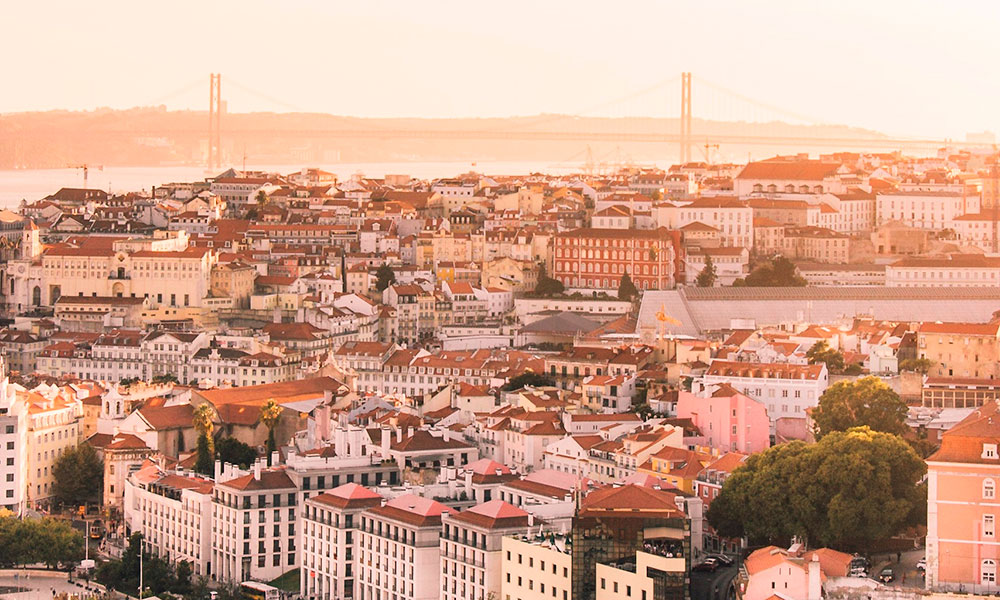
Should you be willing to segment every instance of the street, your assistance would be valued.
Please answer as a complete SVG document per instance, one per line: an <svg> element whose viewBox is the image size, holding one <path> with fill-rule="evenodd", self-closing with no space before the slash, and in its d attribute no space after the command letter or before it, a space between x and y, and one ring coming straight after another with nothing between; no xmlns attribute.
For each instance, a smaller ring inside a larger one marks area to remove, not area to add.
<svg viewBox="0 0 1000 600"><path fill-rule="evenodd" d="M738 567L734 565L729 567L720 567L714 572L705 572L695 571L691 573L690 591L692 600L728 600L736 596L731 585L738 571Z"/></svg>
<svg viewBox="0 0 1000 600"><path fill-rule="evenodd" d="M873 556L870 578L877 579L882 570L887 567L892 568L896 579L887 585L893 587L924 588L924 577L916 568L916 564L925 554L924 548L906 551L901 553L901 559L898 563L895 554Z"/></svg>

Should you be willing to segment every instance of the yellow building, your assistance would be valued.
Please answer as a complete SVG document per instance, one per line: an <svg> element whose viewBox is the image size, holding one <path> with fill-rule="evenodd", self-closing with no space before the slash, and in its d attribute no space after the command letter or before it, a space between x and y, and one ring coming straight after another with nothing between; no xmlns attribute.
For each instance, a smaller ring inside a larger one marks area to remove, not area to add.
<svg viewBox="0 0 1000 600"><path fill-rule="evenodd" d="M505 537L502 541L502 570L501 597L505 600L568 600L572 597L572 547L566 535L546 532L539 535L533 535Z"/></svg>
<svg viewBox="0 0 1000 600"><path fill-rule="evenodd" d="M933 362L927 375L953 377L994 379L1000 377L1000 319L987 323L959 323L925 322L917 330L918 354L920 358L925 358Z"/></svg>

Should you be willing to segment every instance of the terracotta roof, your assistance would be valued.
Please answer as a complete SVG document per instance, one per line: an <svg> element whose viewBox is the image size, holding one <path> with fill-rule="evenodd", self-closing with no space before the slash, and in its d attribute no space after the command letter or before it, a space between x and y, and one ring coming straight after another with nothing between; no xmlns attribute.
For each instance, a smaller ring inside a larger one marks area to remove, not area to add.
<svg viewBox="0 0 1000 600"><path fill-rule="evenodd" d="M195 392L216 407L224 404L235 403L265 403L269 398L280 404L322 396L325 391L336 392L343 384L330 377L317 377L292 381L235 388L207 390Z"/></svg>
<svg viewBox="0 0 1000 600"><path fill-rule="evenodd" d="M189 404L169 406L145 406L138 411L144 420L146 420L154 429L159 430L189 427L193 427L193 407Z"/></svg>
<svg viewBox="0 0 1000 600"><path fill-rule="evenodd" d="M283 468L262 471L259 479L256 480L253 473L217 484L217 485L243 491L293 489L296 487Z"/></svg>
<svg viewBox="0 0 1000 600"><path fill-rule="evenodd" d="M476 527L491 529L524 528L528 527L529 517L528 513L519 508L501 500L494 500L473 507L453 515L452 518Z"/></svg>
<svg viewBox="0 0 1000 600"><path fill-rule="evenodd" d="M920 325L917 330L918 334L945 334L974 335L996 337L1000 332L1000 320L987 323L965 323L943 322L925 322Z"/></svg>
<svg viewBox="0 0 1000 600"><path fill-rule="evenodd" d="M440 450L468 449L473 447L459 440L455 439L445 440L443 436L438 436L432 435L429 431L422 429L418 429L411 435L402 439L401 441L393 443L391 449L400 452L414 452Z"/></svg>
<svg viewBox="0 0 1000 600"><path fill-rule="evenodd" d="M940 449L926 460L930 462L979 463L993 465L1000 465L1000 453L995 453L994 458L984 458L984 444L1000 445L1000 412L996 402L988 402L972 412L963 420L942 434Z"/></svg>
<svg viewBox="0 0 1000 600"><path fill-rule="evenodd" d="M810 365L802 365L782 363L756 363L714 360L710 365L707 374L715 376L758 378L797 379L817 380L822 372L824 365L820 364Z"/></svg>
<svg viewBox="0 0 1000 600"><path fill-rule="evenodd" d="M406 494L389 500L384 505L371 508L367 512L386 519L398 521L417 527L431 527L440 528L442 512L449 511L448 507L434 500L413 494Z"/></svg>
<svg viewBox="0 0 1000 600"><path fill-rule="evenodd" d="M340 486L309 499L310 500L338 508L361 508L379 506L383 498L378 494L358 484L352 482Z"/></svg>
<svg viewBox="0 0 1000 600"><path fill-rule="evenodd" d="M668 518L681 517L685 514L676 506L674 493L635 485L609 486L592 491L584 497L579 513L581 517L607 516L644 518L649 517Z"/></svg>
<svg viewBox="0 0 1000 600"><path fill-rule="evenodd" d="M737 177L739 179L786 180L822 180L827 177L835 175L840 166L839 164L810 160L789 161L785 160L770 160L758 162L752 162L746 165Z"/></svg>

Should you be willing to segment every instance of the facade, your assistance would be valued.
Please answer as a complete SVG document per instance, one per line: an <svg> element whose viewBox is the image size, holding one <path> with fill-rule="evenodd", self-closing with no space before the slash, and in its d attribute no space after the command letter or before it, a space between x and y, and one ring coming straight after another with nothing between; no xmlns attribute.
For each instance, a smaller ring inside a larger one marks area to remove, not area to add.
<svg viewBox="0 0 1000 600"><path fill-rule="evenodd" d="M493 500L457 513L442 514L441 555L441 600L490 600L499 596L504 579L502 568L504 554L503 545L504 537L517 534L527 534L533 525L533 518L528 513L501 500Z"/></svg>
<svg viewBox="0 0 1000 600"><path fill-rule="evenodd" d="M389 500L382 505L367 509L361 516L358 550L358 598L374 600L394 597L421 600L435 600L441 596L441 516L450 513L446 506L434 500L411 494L406 494Z"/></svg>
<svg viewBox="0 0 1000 600"><path fill-rule="evenodd" d="M905 258L886 266L885 285L889 287L965 287L996 286L1000 285L1000 258L977 255L953 254L945 258Z"/></svg>
<svg viewBox="0 0 1000 600"><path fill-rule="evenodd" d="M302 545L303 575L300 579L301 594L305 597L314 597L323 599L342 598L354 598L358 589L357 577L359 541L362 511L380 505L383 500L381 496L355 483L348 483L309 498L305 503L302 524Z"/></svg>
<svg viewBox="0 0 1000 600"><path fill-rule="evenodd" d="M980 199L978 195L969 195L957 192L937 191L897 191L879 193L876 197L877 226L888 222L897 221L911 227L936 231L952 228L955 219L963 215L980 212Z"/></svg>
<svg viewBox="0 0 1000 600"><path fill-rule="evenodd" d="M702 378L694 380L692 390L696 395L712 384L727 384L734 389L766 406L773 435L778 419L806 420L806 410L817 405L820 397L828 385L828 372L825 364L803 365L780 363L757 363L714 360Z"/></svg>
<svg viewBox="0 0 1000 600"><path fill-rule="evenodd" d="M925 407L946 408L975 408L990 402L1000 401L1000 380L987 378L943 377L937 377L925 376L921 392L921 405Z"/></svg>
<svg viewBox="0 0 1000 600"><path fill-rule="evenodd" d="M556 234L554 244L552 277L563 283L567 288L610 291L617 290L623 275L628 272L637 290L668 289L674 286L683 270L683 252L679 246L679 236L661 227L653 230L581 229Z"/></svg>
<svg viewBox="0 0 1000 600"><path fill-rule="evenodd" d="M917 352L919 357L930 360L932 365L927 375L940 377L983 378L991 379L1000 378L1000 321L992 321L988 323L966 323L926 322L921 324L917 330Z"/></svg>
<svg viewBox="0 0 1000 600"><path fill-rule="evenodd" d="M679 391L676 409L677 417L690 419L700 431L703 443L710 448L735 452L753 453L765 450L770 446L770 440L768 435L769 421L767 410L763 402L741 393L728 385L721 385L713 389L706 389L701 396L684 391Z"/></svg>
<svg viewBox="0 0 1000 600"><path fill-rule="evenodd" d="M1000 483L1000 457L997 446L1000 435L1000 412L994 401L975 410L967 417L942 435L940 449L927 459L928 501L926 551L926 585L929 590L988 594L997 592L997 568L1000 561L1000 544L997 540L996 522L998 514L997 487Z"/></svg>
<svg viewBox="0 0 1000 600"><path fill-rule="evenodd" d="M25 506L27 484L26 479L28 456L28 404L21 395L16 393L9 384L3 358L0 356L0 451L2 458L0 462L0 506L17 514L21 514Z"/></svg>
<svg viewBox="0 0 1000 600"><path fill-rule="evenodd" d="M502 563L503 580L500 597L522 600L570 600L572 584L572 548L569 537L564 534L545 530L540 535L537 531L528 535L504 537L502 541L503 558Z"/></svg>
<svg viewBox="0 0 1000 600"><path fill-rule="evenodd" d="M27 499L35 503L48 501L53 494L54 475L53 468L57 459L65 450L75 447L81 440L83 410L81 400L66 397L58 390L47 397L35 392L20 392L28 406L27 457L27 474L26 479Z"/></svg>
<svg viewBox="0 0 1000 600"><path fill-rule="evenodd" d="M259 461L249 474L222 480L216 479L212 500L212 522L216 525L212 534L211 560L216 580L230 582L253 580L269 581L298 566L297 537L296 533L297 489L283 468L264 469Z"/></svg>

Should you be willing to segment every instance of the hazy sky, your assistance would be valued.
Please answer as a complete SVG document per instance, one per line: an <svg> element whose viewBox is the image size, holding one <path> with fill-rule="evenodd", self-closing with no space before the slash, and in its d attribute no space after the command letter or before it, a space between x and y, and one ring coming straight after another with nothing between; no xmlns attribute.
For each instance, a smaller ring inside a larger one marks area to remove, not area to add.
<svg viewBox="0 0 1000 600"><path fill-rule="evenodd" d="M361 116L489 116L530 115L545 112L661 116L678 112L681 70L755 100L827 122L850 124L898 134L962 137L967 131L1000 130L1000 3L990 0L949 2L887 1L648 1L556 2L547 0L483 2L285 0L271 1L176 0L169 2L45 0L4 3L0 45L0 112L146 105L206 109L209 72L222 72L223 95L231 112L304 110ZM696 80L693 95L695 117L761 119L779 114L717 94ZM636 98L608 103L668 80L675 80Z"/></svg>

